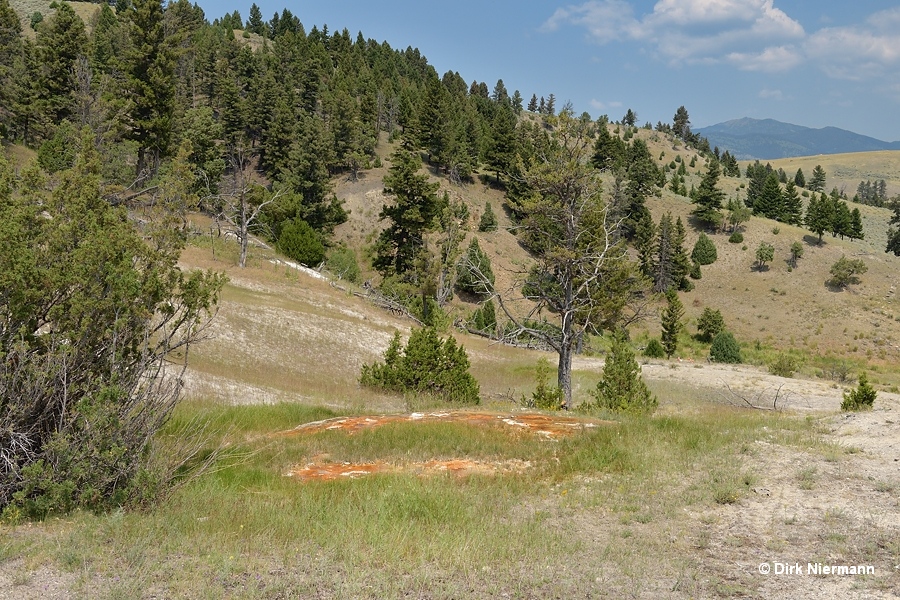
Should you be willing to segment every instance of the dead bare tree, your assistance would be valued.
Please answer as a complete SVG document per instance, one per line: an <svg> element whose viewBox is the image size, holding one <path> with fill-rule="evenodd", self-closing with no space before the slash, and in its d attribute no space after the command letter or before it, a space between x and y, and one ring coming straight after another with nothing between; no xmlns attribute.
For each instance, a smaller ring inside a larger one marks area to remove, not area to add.
<svg viewBox="0 0 900 600"><path fill-rule="evenodd" d="M239 267L245 267L248 251L251 229L258 220L263 209L277 200L281 196L281 191L270 192L262 186L252 182L250 177L253 154L241 145L231 147L228 158L231 173L229 181L216 196L218 208L217 217L223 219L234 227L240 246Z"/></svg>

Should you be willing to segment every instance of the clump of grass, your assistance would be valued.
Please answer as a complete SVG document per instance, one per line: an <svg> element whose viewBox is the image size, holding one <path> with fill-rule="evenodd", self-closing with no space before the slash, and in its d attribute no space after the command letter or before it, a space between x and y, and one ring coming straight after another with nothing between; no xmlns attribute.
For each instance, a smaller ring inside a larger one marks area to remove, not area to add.
<svg viewBox="0 0 900 600"><path fill-rule="evenodd" d="M814 488L817 480L817 468L814 466L803 468L798 474L798 484L801 490L810 490Z"/></svg>

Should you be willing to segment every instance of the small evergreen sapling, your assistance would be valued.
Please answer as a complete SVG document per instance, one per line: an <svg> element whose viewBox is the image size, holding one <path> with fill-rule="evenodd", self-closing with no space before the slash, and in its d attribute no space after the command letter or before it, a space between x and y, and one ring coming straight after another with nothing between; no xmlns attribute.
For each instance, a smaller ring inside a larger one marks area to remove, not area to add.
<svg viewBox="0 0 900 600"><path fill-rule="evenodd" d="M523 396L522 401L523 406L530 408L535 408L543 410L561 410L563 401L561 390L556 386L550 385L549 382L551 367L549 361L543 357L538 360L535 372L535 376L536 386L530 398Z"/></svg>
<svg viewBox="0 0 900 600"><path fill-rule="evenodd" d="M713 264L717 259L717 251L715 246L711 239L706 234L701 233L692 250L691 257L693 261L702 266Z"/></svg>
<svg viewBox="0 0 900 600"><path fill-rule="evenodd" d="M622 332L614 336L612 345L604 365L602 378L591 394L595 399L597 407L610 410L646 413L651 413L658 407L658 400L649 390L641 375L641 370Z"/></svg>
<svg viewBox="0 0 900 600"><path fill-rule="evenodd" d="M861 372L859 377L858 388L844 392L841 408L842 411L854 411L867 410L871 409L877 396L876 392L869 383L865 372Z"/></svg>
<svg viewBox="0 0 900 600"><path fill-rule="evenodd" d="M665 350L660 340L656 338L652 338L648 343L643 353L645 357L652 358L663 358L665 355Z"/></svg>
<svg viewBox="0 0 900 600"><path fill-rule="evenodd" d="M493 211L490 202L485 202L485 209L480 219L478 228L479 232L492 232L498 230L498 225L496 216Z"/></svg>

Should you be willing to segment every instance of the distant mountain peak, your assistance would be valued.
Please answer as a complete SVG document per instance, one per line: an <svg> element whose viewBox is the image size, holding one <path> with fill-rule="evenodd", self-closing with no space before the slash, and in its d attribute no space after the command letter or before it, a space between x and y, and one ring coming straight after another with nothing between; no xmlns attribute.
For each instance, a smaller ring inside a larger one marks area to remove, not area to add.
<svg viewBox="0 0 900 600"><path fill-rule="evenodd" d="M763 119L744 117L698 129L697 133L707 138L711 146L717 146L722 151L727 150L738 159L758 159L762 160L813 155L900 149L900 142L886 142L831 126L818 129L778 121L770 118Z"/></svg>

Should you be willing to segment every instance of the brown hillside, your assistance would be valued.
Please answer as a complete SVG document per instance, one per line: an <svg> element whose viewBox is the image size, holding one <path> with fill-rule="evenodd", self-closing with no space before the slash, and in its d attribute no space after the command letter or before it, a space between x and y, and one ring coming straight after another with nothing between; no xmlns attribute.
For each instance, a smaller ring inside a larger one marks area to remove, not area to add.
<svg viewBox="0 0 900 600"><path fill-rule="evenodd" d="M30 25L31 15L39 11L46 19L56 12L51 8L52 0L10 0L10 4L20 17L23 35L31 39L35 39L36 34ZM101 8L101 4L89 2L76 2L68 2L75 12L84 22L89 33L93 25L94 20Z"/></svg>
<svg viewBox="0 0 900 600"><path fill-rule="evenodd" d="M883 252L890 210L860 205L867 239L853 242L825 236L820 246L814 235L803 229L755 217L743 227L744 243L729 244L727 234L711 234L720 256L716 263L703 268L703 275L692 292L682 294L690 334L696 333L695 320L705 307L721 310L729 329L746 345L777 350L799 349L811 356L846 356L859 363L890 371L900 357L900 306L895 296L899 259ZM529 261L510 229L512 223L502 209L503 192L480 180L463 186L453 185L433 171L432 179L441 183L441 189L466 202L471 214L470 231L491 258L500 289L507 289ZM357 181L338 180L336 191L352 212L349 221L337 229L337 238L357 249L362 263L379 227L378 215L383 204L382 179L389 165L390 148L382 143L378 152L385 158L384 167L368 171ZM652 155L666 165L678 155L687 166L696 157L696 167L688 169L686 187L698 186L707 164L695 151L655 131L639 130L636 135L646 141ZM647 203L656 220L667 211L683 219L688 229L687 248L689 253L701 231L692 226L689 215L693 207L689 200L666 189ZM838 292L826 285L831 265L843 255L863 259L868 268L860 284ZM828 163L816 156L828 173L842 161L856 160L859 167L853 173L871 172L881 160L884 174L893 168L889 159L900 155L880 152L845 155ZM475 230L486 200L491 202L501 224L496 233L479 233ZM775 245L775 260L761 273L754 268L756 247L764 241ZM719 186L730 196L745 197L747 180L743 178L722 178ZM806 250L796 269L789 270L787 260L791 243L801 240ZM456 297L451 310L458 316L467 316L476 306ZM643 325L648 335L659 335L659 324L651 321ZM683 350L689 355L705 356L706 346Z"/></svg>

